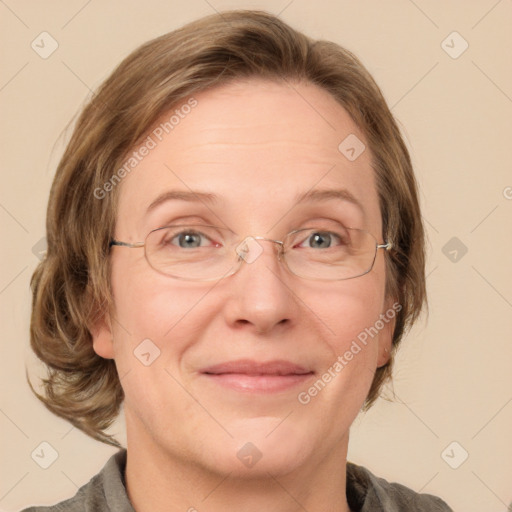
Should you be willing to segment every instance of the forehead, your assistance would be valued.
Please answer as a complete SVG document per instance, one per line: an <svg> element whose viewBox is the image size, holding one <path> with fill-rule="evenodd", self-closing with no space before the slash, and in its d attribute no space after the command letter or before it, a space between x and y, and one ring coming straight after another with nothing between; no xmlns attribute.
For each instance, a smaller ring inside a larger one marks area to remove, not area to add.
<svg viewBox="0 0 512 512"><path fill-rule="evenodd" d="M338 148L345 139L359 152L365 143L363 134L344 109L324 90L312 84L280 83L260 80L233 83L202 92L163 115L151 130L140 148L147 145L148 151L138 151L137 162L121 183L117 220L117 234L139 238L162 222L161 211L179 208L191 210L194 201L184 200L185 195L197 190L212 197L196 196L194 208L207 210L235 230L244 223L243 229L268 229L280 219L298 214L314 201L333 207L337 195L336 208L343 208L351 220L372 231L380 229L380 214L369 148L364 150L356 159L350 159ZM314 194L319 190L337 190L338 194L320 194ZM298 203L298 199L305 196L311 200ZM351 196L355 201L343 200Z"/></svg>

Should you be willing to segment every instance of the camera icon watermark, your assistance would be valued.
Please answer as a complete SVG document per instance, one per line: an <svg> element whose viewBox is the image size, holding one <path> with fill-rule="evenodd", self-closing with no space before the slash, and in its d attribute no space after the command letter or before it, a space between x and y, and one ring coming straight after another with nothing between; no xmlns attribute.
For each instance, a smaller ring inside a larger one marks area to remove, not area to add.
<svg viewBox="0 0 512 512"><path fill-rule="evenodd" d="M31 48L43 59L47 59L56 51L59 46L58 42L47 32L43 30L31 43Z"/></svg>
<svg viewBox="0 0 512 512"><path fill-rule="evenodd" d="M237 255L243 259L247 263L252 263L261 255L263 251L263 247L258 243L254 237L248 236L236 247L236 251Z"/></svg>
<svg viewBox="0 0 512 512"><path fill-rule="evenodd" d="M47 241L46 237L42 237L32 248L32 253L41 261L43 260L46 255L47 249Z"/></svg>
<svg viewBox="0 0 512 512"><path fill-rule="evenodd" d="M460 239L456 237L452 237L442 248L442 252L448 259L454 263L458 263L464 256L468 251L467 247Z"/></svg>
<svg viewBox="0 0 512 512"><path fill-rule="evenodd" d="M158 346L151 340L148 338L142 341L135 349L133 353L138 360L145 366L149 366L160 356L161 352Z"/></svg>
<svg viewBox="0 0 512 512"><path fill-rule="evenodd" d="M247 442L237 453L238 458L246 467L251 468L262 458L262 453L252 442Z"/></svg>
<svg viewBox="0 0 512 512"><path fill-rule="evenodd" d="M59 455L57 451L49 442L43 441L33 450L31 454L31 458L43 469L47 469L58 459Z"/></svg>
<svg viewBox="0 0 512 512"><path fill-rule="evenodd" d="M461 444L456 441L452 441L441 453L441 458L453 469L457 469L466 461L469 456L469 454L464 448Z"/></svg>
<svg viewBox="0 0 512 512"><path fill-rule="evenodd" d="M350 162L354 161L365 151L366 147L364 143L354 134L350 134L339 144L338 149Z"/></svg>
<svg viewBox="0 0 512 512"><path fill-rule="evenodd" d="M457 59L468 49L469 45L467 41L456 31L452 31L441 43L441 48L453 59Z"/></svg>

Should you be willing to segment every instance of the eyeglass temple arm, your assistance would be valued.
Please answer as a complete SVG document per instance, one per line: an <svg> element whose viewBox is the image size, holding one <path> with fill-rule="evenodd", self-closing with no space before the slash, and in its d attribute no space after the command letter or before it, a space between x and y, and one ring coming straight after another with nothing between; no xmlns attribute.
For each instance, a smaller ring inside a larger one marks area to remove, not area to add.
<svg viewBox="0 0 512 512"><path fill-rule="evenodd" d="M111 240L109 244L109 248L113 246L121 246L125 247L134 248L143 247L144 243L143 242L133 243L128 243L120 241L115 240Z"/></svg>

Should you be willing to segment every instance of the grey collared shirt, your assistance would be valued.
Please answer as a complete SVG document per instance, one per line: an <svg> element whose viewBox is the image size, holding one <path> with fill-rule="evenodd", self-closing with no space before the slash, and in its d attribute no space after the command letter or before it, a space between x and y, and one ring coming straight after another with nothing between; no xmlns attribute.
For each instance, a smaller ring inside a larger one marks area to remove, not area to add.
<svg viewBox="0 0 512 512"><path fill-rule="evenodd" d="M437 497L426 494L419 494L406 487L396 483L390 483L383 479L377 477L364 467L347 462L347 479L346 492L349 505L353 512L453 512L444 501ZM102 470L87 483L79 489L74 497L53 506L36 506L25 509L21 512L135 512L128 498L124 482L124 471L126 463L126 450L121 450L110 458Z"/></svg>

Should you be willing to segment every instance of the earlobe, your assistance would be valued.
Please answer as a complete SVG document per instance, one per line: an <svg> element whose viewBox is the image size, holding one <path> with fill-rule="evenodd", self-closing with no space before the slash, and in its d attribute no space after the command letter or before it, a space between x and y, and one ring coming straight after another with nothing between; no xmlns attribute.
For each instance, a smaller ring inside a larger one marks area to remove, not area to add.
<svg viewBox="0 0 512 512"><path fill-rule="evenodd" d="M377 367L381 367L387 364L391 358L393 337L396 321L396 311L394 306L386 309L384 314L380 316L383 317L384 327L379 334L378 341L379 346L378 351L378 356ZM388 318L389 311L393 311L394 314L392 318Z"/></svg>
<svg viewBox="0 0 512 512"><path fill-rule="evenodd" d="M90 330L92 338L93 348L96 354L106 359L114 359L113 340L110 317L107 313L100 320L99 319Z"/></svg>
<svg viewBox="0 0 512 512"><path fill-rule="evenodd" d="M382 347L382 345L379 345L379 354L378 358L377 367L379 368L386 365L389 361L391 356L391 349L386 346Z"/></svg>

